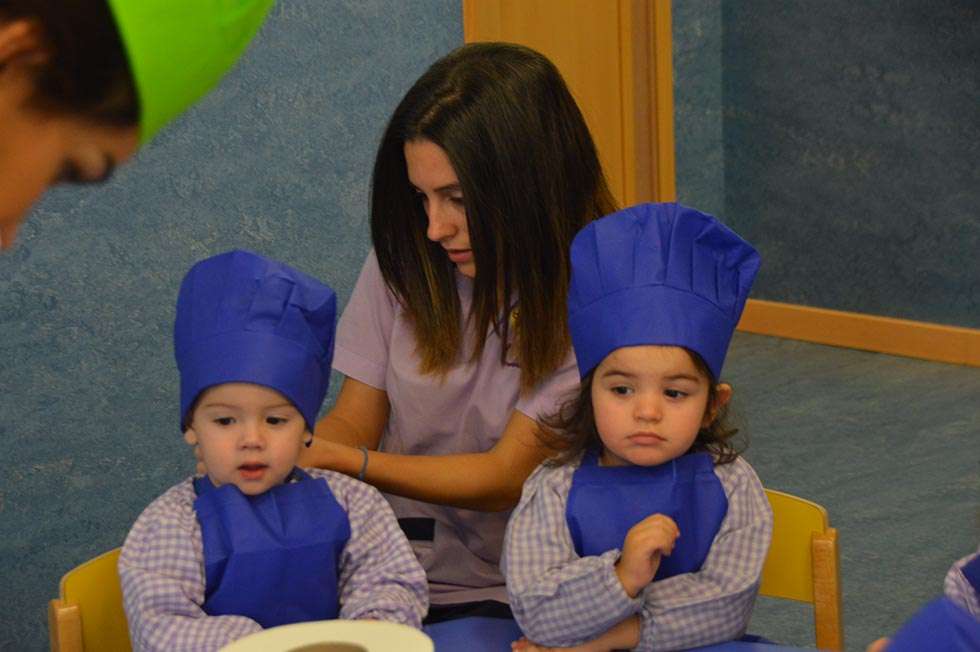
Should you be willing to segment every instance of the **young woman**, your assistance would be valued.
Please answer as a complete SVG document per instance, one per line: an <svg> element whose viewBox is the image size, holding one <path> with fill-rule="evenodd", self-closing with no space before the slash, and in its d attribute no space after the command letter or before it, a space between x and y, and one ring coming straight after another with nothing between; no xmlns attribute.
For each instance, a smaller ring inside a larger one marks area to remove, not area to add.
<svg viewBox="0 0 980 652"><path fill-rule="evenodd" d="M540 54L515 44L467 44L435 63L411 88L396 109L383 136L373 174L371 229L373 246L339 326L334 367L346 377L334 408L318 423L316 440L305 462L359 477L385 491L429 578L431 598L428 623L471 615L510 618L504 582L498 567L507 515L519 498L524 480L546 454L537 436L541 417L554 411L561 396L578 384L565 315L569 273L568 248L577 229L614 208L592 140L581 114L555 66Z"/></svg>
<svg viewBox="0 0 980 652"><path fill-rule="evenodd" d="M62 182L101 183L166 123L208 91L234 63L260 25L273 0L247 0L230 5L218 0L0 0L0 249L13 245L18 226L33 203L48 187Z"/></svg>

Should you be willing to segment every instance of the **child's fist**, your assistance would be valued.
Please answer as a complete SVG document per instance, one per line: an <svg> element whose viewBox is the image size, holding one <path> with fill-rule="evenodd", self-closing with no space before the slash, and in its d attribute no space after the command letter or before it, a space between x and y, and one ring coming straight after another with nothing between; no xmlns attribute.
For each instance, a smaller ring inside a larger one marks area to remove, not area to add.
<svg viewBox="0 0 980 652"><path fill-rule="evenodd" d="M668 516L661 514L654 514L634 525L627 534L623 544L620 558L615 565L615 570L620 581L628 595L633 599L648 584L652 581L659 567L661 555L669 556L680 533L676 523Z"/></svg>

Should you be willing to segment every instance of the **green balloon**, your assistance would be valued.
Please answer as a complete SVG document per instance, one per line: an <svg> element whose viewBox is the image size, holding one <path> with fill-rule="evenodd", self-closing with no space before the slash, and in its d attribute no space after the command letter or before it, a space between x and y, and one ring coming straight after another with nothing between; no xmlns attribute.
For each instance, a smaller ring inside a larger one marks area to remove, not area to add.
<svg viewBox="0 0 980 652"><path fill-rule="evenodd" d="M274 0L108 0L126 50L140 101L140 143L145 144L165 125L213 88L238 59L260 27Z"/></svg>

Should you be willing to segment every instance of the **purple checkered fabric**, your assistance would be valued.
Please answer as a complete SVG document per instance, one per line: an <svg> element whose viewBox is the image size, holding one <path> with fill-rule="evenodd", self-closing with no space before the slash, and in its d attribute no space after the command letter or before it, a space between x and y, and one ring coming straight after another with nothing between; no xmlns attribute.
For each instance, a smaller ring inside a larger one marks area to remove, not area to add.
<svg viewBox="0 0 980 652"><path fill-rule="evenodd" d="M201 531L193 506L196 495L190 478L169 489L142 512L127 537L118 562L133 649L139 651L213 651L239 638L262 629L253 619L237 616L208 616L203 610L205 579ZM352 534L341 556L339 582L340 618L385 620L419 627L429 604L426 577L384 497L372 487L338 473L316 469L306 469L313 478L325 478L337 501L348 514Z"/></svg>
<svg viewBox="0 0 980 652"><path fill-rule="evenodd" d="M591 640L634 613L642 616L641 640L637 650L673 650L699 646L737 638L745 632L759 587L761 572L772 535L772 512L758 477L748 463L739 458L731 464L714 467L729 500L728 510L700 572L678 575L651 583L634 599L628 598L613 569L621 551L614 549L597 556L578 557L565 518L566 502L577 463L558 467L540 466L525 483L523 496L508 525L502 562L513 612L526 637L537 643L550 646L573 646Z"/></svg>
<svg viewBox="0 0 980 652"><path fill-rule="evenodd" d="M980 556L980 546L976 552L961 559L954 564L947 574L944 583L944 592L947 597L970 613L976 618L980 620L980 597L972 585L963 574L962 569L968 563Z"/></svg>

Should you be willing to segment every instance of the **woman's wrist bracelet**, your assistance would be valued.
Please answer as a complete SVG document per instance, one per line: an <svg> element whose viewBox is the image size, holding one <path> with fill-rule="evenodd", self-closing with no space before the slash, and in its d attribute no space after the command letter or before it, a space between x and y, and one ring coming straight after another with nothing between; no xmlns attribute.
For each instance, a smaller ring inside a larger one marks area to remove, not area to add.
<svg viewBox="0 0 980 652"><path fill-rule="evenodd" d="M356 478L360 481L364 481L367 468L368 464L368 451L367 447L363 445L359 447L363 455L363 458L361 468Z"/></svg>

